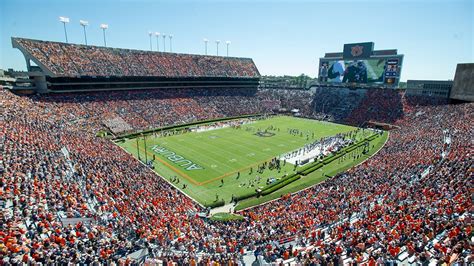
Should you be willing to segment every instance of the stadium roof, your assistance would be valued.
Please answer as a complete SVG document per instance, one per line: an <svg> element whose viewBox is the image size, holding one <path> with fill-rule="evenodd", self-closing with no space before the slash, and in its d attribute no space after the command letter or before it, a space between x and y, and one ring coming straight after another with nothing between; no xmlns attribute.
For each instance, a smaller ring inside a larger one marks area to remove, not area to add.
<svg viewBox="0 0 474 266"><path fill-rule="evenodd" d="M24 55L30 71L29 60L33 61L47 76L56 77L153 77L176 78L200 78L207 77L230 78L259 78L260 74L252 59L248 58L224 57L146 51L75 44L18 38L12 37L12 46L19 49Z"/></svg>

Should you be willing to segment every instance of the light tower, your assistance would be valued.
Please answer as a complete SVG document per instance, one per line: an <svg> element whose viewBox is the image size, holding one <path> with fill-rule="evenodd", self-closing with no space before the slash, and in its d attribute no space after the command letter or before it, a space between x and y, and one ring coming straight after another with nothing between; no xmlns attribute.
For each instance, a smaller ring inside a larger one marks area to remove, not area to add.
<svg viewBox="0 0 474 266"><path fill-rule="evenodd" d="M106 38L106 29L108 29L108 24L100 24L100 28L103 30L103 34L104 46L107 47Z"/></svg>
<svg viewBox="0 0 474 266"><path fill-rule="evenodd" d="M80 20L80 24L83 28L85 43L85 45L89 44L87 42L86 27L87 26L89 25L88 21L82 20Z"/></svg>
<svg viewBox="0 0 474 266"><path fill-rule="evenodd" d="M150 49L151 52L152 50L152 36L153 34L150 30L148 33L149 37Z"/></svg>
<svg viewBox="0 0 474 266"><path fill-rule="evenodd" d="M227 53L227 58L229 55L229 45L232 43L230 41L226 41Z"/></svg>
<svg viewBox="0 0 474 266"><path fill-rule="evenodd" d="M166 52L166 34L164 34L162 35L163 39L163 52Z"/></svg>
<svg viewBox="0 0 474 266"><path fill-rule="evenodd" d="M67 17L64 17L60 16L59 19L60 22L63 23L64 31L65 35L66 43L68 43L68 39L66 27L66 23L69 23L70 21L71 20Z"/></svg>
<svg viewBox="0 0 474 266"><path fill-rule="evenodd" d="M207 55L207 51L208 39L204 38L203 40L205 45L205 55Z"/></svg>
<svg viewBox="0 0 474 266"><path fill-rule="evenodd" d="M157 50L159 53L159 39L160 33L159 32L155 32L157 46Z"/></svg>
<svg viewBox="0 0 474 266"><path fill-rule="evenodd" d="M173 35L171 34L169 34L170 48L170 52L172 52L172 41Z"/></svg>
<svg viewBox="0 0 474 266"><path fill-rule="evenodd" d="M216 41L216 54L218 57L219 53L219 48L220 40L216 40L215 43Z"/></svg>

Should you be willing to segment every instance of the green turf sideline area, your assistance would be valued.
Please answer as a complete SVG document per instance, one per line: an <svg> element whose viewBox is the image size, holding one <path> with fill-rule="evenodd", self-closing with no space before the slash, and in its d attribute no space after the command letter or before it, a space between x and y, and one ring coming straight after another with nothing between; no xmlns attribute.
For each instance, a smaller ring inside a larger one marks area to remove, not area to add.
<svg viewBox="0 0 474 266"><path fill-rule="evenodd" d="M287 163L283 166L280 171L265 169L263 173L257 173L257 167L264 162L327 136L333 136L339 133L353 131L354 127L326 122L285 116L277 116L243 125L239 128L228 127L199 132L193 132L164 137L149 135L146 139L146 152L149 161L155 156L154 166L156 172L182 191L203 205L210 205L216 201L229 203L233 196L239 196L254 192L259 188L265 188L267 178L281 179L285 174L290 175L295 173L294 165ZM347 167L347 163L340 165L338 159L319 169L314 173L299 179L275 192L258 199L243 200L242 207L261 203L261 199L269 200L291 188L299 190L324 180L326 174L337 173ZM139 151L142 161L145 157L145 143L143 138L124 140L126 141L116 143L136 157ZM304 134L290 134L287 129L297 129ZM361 134L356 139L363 139L369 133ZM370 143L378 143L382 138L378 138Z"/></svg>
<svg viewBox="0 0 474 266"><path fill-rule="evenodd" d="M216 213L210 217L211 220L224 222L236 220L244 220L244 218L243 216L229 213Z"/></svg>
<svg viewBox="0 0 474 266"><path fill-rule="evenodd" d="M324 181L361 163L368 159L382 149L389 136L388 132L384 132L383 135L370 142L370 149L368 153L362 154L360 151L353 154L361 156L357 159L347 158L344 160L336 160L312 173L307 176L296 181L271 194L259 197L253 197L239 202L234 210L238 211L268 202L279 198L286 194L298 192L299 191L313 186Z"/></svg>

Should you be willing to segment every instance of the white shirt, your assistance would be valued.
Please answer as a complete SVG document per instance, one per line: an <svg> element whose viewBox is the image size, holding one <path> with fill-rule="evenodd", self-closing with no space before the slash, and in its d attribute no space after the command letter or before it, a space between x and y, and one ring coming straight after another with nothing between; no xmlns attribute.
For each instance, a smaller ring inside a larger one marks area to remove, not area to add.
<svg viewBox="0 0 474 266"><path fill-rule="evenodd" d="M345 66L344 61L340 60L341 61L336 61L333 65L332 72L333 74L338 73L340 75L333 79L333 82L342 82L344 73L345 71Z"/></svg>

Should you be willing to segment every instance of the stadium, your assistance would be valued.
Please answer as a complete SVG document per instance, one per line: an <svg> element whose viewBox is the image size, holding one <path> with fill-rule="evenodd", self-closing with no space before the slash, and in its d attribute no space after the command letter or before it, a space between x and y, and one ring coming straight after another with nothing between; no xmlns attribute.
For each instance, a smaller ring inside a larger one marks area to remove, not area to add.
<svg viewBox="0 0 474 266"><path fill-rule="evenodd" d="M0 88L1 117L0 200L0 264L165 265L467 265L472 263L473 119L474 63L458 64L449 98L413 95L399 85L405 57L395 49L374 50L374 42L344 44L343 52L328 52L313 65L318 77L297 89L280 82L267 83L252 58L127 49L11 36L11 47L20 52L26 63L26 72L10 71L16 79Z"/></svg>

